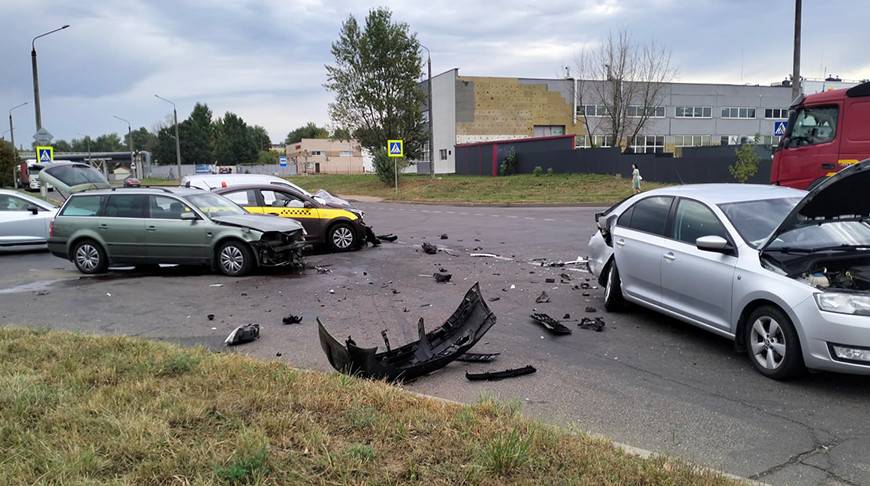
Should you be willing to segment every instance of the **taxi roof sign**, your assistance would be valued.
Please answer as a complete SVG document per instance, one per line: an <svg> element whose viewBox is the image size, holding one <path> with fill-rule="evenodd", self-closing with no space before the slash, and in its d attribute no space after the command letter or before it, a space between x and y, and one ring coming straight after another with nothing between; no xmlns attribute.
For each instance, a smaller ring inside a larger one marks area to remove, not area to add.
<svg viewBox="0 0 870 486"><path fill-rule="evenodd" d="M403 152L403 140L388 140L388 153L389 157L404 157Z"/></svg>
<svg viewBox="0 0 870 486"><path fill-rule="evenodd" d="M49 163L53 162L53 147L41 147L37 146L37 158L40 163Z"/></svg>

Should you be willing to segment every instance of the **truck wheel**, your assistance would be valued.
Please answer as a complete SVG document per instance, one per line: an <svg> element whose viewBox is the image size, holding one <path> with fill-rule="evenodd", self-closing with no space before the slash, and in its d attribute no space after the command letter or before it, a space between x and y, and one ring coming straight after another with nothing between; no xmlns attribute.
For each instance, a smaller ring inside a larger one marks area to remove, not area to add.
<svg viewBox="0 0 870 486"><path fill-rule="evenodd" d="M243 243L235 241L229 241L220 246L217 253L219 270L225 275L230 276L242 276L250 272L254 265L254 256L250 249Z"/></svg>
<svg viewBox="0 0 870 486"><path fill-rule="evenodd" d="M356 247L359 243L356 234L351 226L346 223L341 222L331 226L327 234L327 241L330 247L333 251L340 252L348 251Z"/></svg>
<svg viewBox="0 0 870 486"><path fill-rule="evenodd" d="M93 240L89 239L85 239L76 243L73 252L73 260L78 270L83 273L88 274L94 274L105 273L108 267L108 259L105 252L99 244Z"/></svg>

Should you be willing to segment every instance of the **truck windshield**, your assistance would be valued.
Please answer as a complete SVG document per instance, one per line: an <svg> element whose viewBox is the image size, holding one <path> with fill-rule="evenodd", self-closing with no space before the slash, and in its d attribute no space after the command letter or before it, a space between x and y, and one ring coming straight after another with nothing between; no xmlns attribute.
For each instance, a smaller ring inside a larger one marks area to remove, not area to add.
<svg viewBox="0 0 870 486"><path fill-rule="evenodd" d="M839 108L835 106L827 106L823 107L802 107L798 108L793 121L788 128L789 132L786 147L790 148L827 143L833 141L836 135Z"/></svg>

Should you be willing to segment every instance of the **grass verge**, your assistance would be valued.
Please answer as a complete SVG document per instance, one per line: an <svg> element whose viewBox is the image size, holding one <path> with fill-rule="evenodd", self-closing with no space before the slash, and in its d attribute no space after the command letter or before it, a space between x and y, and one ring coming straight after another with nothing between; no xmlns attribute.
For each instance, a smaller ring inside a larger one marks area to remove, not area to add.
<svg viewBox="0 0 870 486"><path fill-rule="evenodd" d="M662 457L647 460L625 454L600 437L572 433L523 418L514 404L504 404L484 395L475 405L465 406L412 395L395 386L339 375L294 369L280 362L264 362L236 354L223 354L125 337L96 337L9 327L0 329L0 451L0 476L5 484L359 484L440 484L715 485L737 484L717 474Z"/></svg>

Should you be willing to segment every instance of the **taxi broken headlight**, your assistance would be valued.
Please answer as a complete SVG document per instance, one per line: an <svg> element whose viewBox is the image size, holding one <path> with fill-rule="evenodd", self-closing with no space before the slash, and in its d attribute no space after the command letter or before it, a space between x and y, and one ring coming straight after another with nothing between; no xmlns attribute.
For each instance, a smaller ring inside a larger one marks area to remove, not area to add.
<svg viewBox="0 0 870 486"><path fill-rule="evenodd" d="M825 311L848 314L865 315L870 315L870 295L839 292L822 292L814 294L815 299L819 309Z"/></svg>

